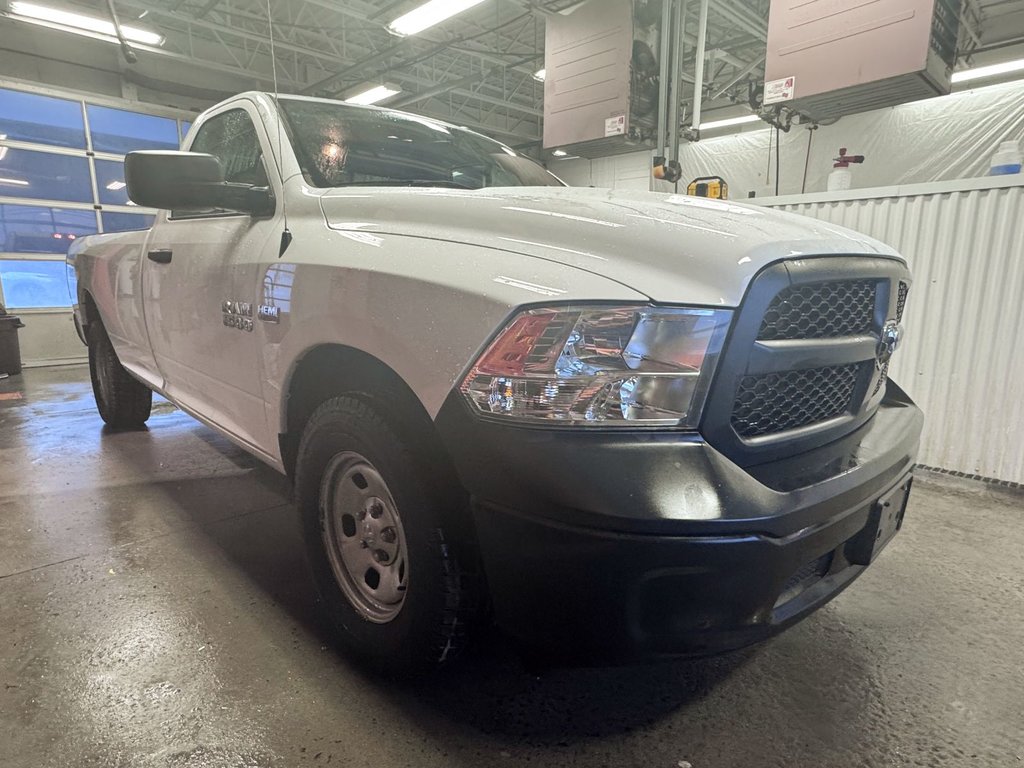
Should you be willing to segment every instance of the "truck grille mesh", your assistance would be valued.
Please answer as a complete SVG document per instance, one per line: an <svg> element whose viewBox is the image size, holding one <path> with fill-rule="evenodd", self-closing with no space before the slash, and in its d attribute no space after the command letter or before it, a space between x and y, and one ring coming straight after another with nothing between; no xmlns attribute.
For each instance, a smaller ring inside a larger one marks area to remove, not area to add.
<svg viewBox="0 0 1024 768"><path fill-rule="evenodd" d="M898 289L896 317L897 322L901 322L903 316L910 285L903 281L899 281ZM874 397L885 383L887 379L889 363L888 361L881 366L879 377L872 392L872 397Z"/></svg>
<svg viewBox="0 0 1024 768"><path fill-rule="evenodd" d="M850 410L860 364L847 365L743 376L738 386L731 418L732 425L738 435L745 438L777 433L821 422L842 415Z"/></svg>
<svg viewBox="0 0 1024 768"><path fill-rule="evenodd" d="M899 281L898 292L896 318L897 322L901 322L903 317L904 311L909 290L909 285L903 281Z"/></svg>
<svg viewBox="0 0 1024 768"><path fill-rule="evenodd" d="M869 279L822 282L788 287L779 292L768 307L761 324L758 336L760 340L820 339L867 334L873 329L877 281Z"/></svg>

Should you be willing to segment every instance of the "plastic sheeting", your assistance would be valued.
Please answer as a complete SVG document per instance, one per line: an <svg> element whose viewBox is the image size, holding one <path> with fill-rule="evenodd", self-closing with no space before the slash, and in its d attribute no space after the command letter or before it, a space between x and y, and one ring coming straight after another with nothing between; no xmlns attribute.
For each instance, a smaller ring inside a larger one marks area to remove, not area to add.
<svg viewBox="0 0 1024 768"><path fill-rule="evenodd" d="M1024 80L843 117L837 123L810 131L805 127L795 125L788 134L781 132L779 194L800 194L809 137L811 146L806 185L806 192L824 192L839 147L848 147L850 154L864 154L866 162L852 167L854 188L864 188L987 176L990 158L1002 141L1024 139ZM769 167L769 141L774 142L775 129L769 128L682 145L679 152L685 178L719 174L729 182L732 199L745 198L751 190L760 197L775 193L776 172L774 143Z"/></svg>
<svg viewBox="0 0 1024 768"><path fill-rule="evenodd" d="M801 193L809 133L813 133L805 191L824 192L838 148L846 146L852 154L865 154L866 163L852 167L854 189L987 176L990 158L1002 141L1024 139L1024 80L844 117L834 124L809 132L806 127L794 126L788 134L781 133L779 195ZM679 157L686 182L699 176L720 175L729 182L731 198L741 200L752 190L759 197L775 195L775 129L765 128L681 145ZM550 168L569 184L616 188L648 189L652 155L645 151L594 160L572 160L553 163Z"/></svg>

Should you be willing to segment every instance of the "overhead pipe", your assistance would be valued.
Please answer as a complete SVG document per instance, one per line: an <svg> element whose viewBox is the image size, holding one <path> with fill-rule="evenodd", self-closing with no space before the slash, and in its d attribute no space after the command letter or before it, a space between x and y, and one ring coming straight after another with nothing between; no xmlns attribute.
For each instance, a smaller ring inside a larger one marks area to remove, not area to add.
<svg viewBox="0 0 1024 768"><path fill-rule="evenodd" d="M662 7L662 16L660 34L659 65L659 88L657 112L658 120L656 146L656 154L661 155L665 154L667 139L667 127L666 123L668 111L669 77L670 54L673 48L671 40L672 26L672 11L675 0L664 0Z"/></svg>
<svg viewBox="0 0 1024 768"><path fill-rule="evenodd" d="M745 77L751 73L765 62L766 57L763 55L750 63L738 72L734 77L712 94L709 96L709 100L713 101L721 97L728 90Z"/></svg>
<svg viewBox="0 0 1024 768"><path fill-rule="evenodd" d="M670 0L675 8L672 26L673 40L673 45L671 69L671 90L669 116L669 148L667 156L672 160L678 160L680 117L681 99L681 81L683 42L685 38L685 26L687 6L687 0Z"/></svg>
<svg viewBox="0 0 1024 768"><path fill-rule="evenodd" d="M473 85L484 80L496 70L496 68L472 74L462 78L444 82L432 88L416 92L388 103L389 108L399 108L430 98L435 97L456 89L461 89Z"/></svg>
<svg viewBox="0 0 1024 768"><path fill-rule="evenodd" d="M107 0L107 4L112 23L115 33L120 45L121 51L125 59L129 64L133 64L137 63L138 59L137 55L128 42L124 35L114 4L114 0Z"/></svg>
<svg viewBox="0 0 1024 768"><path fill-rule="evenodd" d="M767 37L767 27L763 20L753 13L741 3L736 4L729 0L720 0L716 2L715 11L738 27L761 41L765 41Z"/></svg>
<svg viewBox="0 0 1024 768"><path fill-rule="evenodd" d="M706 47L709 4L710 0L701 0L698 25L697 47L695 55L695 61L694 94L692 108L691 135L699 139L699 127L701 119L704 81L705 53Z"/></svg>

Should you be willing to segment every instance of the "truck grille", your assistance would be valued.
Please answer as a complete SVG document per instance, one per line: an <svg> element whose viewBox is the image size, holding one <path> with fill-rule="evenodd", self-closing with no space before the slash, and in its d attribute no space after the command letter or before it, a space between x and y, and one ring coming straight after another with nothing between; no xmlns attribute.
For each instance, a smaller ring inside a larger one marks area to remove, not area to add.
<svg viewBox="0 0 1024 768"><path fill-rule="evenodd" d="M896 317L897 322L901 322L903 315L909 290L909 286L905 281L900 281L898 289L898 293Z"/></svg>
<svg viewBox="0 0 1024 768"><path fill-rule="evenodd" d="M852 395L856 384L859 364L744 376L740 381L732 413L732 424L738 435L748 438L785 431L821 422L850 412Z"/></svg>
<svg viewBox="0 0 1024 768"><path fill-rule="evenodd" d="M777 294L766 311L758 335L759 340L785 340L830 338L869 334L873 327L877 280L862 279L821 282L787 287Z"/></svg>
<svg viewBox="0 0 1024 768"><path fill-rule="evenodd" d="M744 467L788 457L835 440L865 424L879 406L882 372L878 363L877 343L885 320L902 316L909 285L907 268L894 258L869 256L829 256L796 259L767 266L751 283L735 318L728 342L721 352L716 378L706 404L700 430L711 445Z"/></svg>
<svg viewBox="0 0 1024 768"><path fill-rule="evenodd" d="M901 322L903 316L910 285L901 280L898 287L898 292L896 316L897 322ZM886 382L888 374L889 363L888 361L881 366L878 378L872 393L873 398Z"/></svg>

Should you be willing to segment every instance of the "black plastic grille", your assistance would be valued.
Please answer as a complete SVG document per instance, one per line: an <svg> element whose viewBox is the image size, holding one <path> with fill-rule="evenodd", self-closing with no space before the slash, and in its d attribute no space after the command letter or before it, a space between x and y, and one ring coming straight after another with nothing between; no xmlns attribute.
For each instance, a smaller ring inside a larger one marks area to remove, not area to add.
<svg viewBox="0 0 1024 768"><path fill-rule="evenodd" d="M823 282L787 287L777 294L764 315L758 336L760 340L816 339L869 334L873 329L877 281L868 279Z"/></svg>
<svg viewBox="0 0 1024 768"><path fill-rule="evenodd" d="M903 315L909 290L909 286L906 282L900 281L898 288L897 306L896 317L897 322L901 322Z"/></svg>
<svg viewBox="0 0 1024 768"><path fill-rule="evenodd" d="M733 427L738 435L745 438L777 433L821 422L841 415L849 411L860 364L847 365L743 376L738 386L731 419Z"/></svg>
<svg viewBox="0 0 1024 768"><path fill-rule="evenodd" d="M909 286L906 282L900 281L898 288L896 318L897 322L901 322L903 315L909 290ZM888 375L889 362L888 361L880 367L880 373L872 393L873 398L885 383Z"/></svg>
<svg viewBox="0 0 1024 768"><path fill-rule="evenodd" d="M783 586L775 605L777 607L789 601L821 579L828 571L831 566L834 553L830 552L807 563L791 576Z"/></svg>

